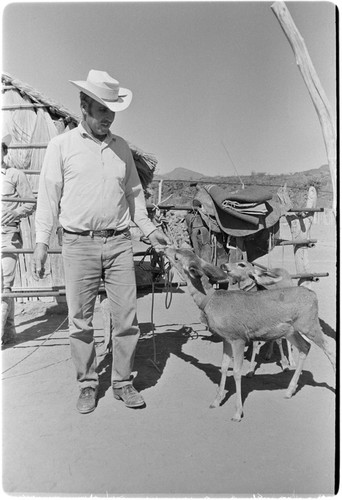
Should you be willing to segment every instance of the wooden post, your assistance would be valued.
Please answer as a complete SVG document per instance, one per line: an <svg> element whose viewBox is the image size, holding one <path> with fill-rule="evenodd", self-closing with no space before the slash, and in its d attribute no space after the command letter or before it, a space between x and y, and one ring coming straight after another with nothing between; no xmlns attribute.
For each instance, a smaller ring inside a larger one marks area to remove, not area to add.
<svg viewBox="0 0 342 500"><path fill-rule="evenodd" d="M158 181L158 199L157 204L159 205L161 203L162 199L162 193L163 181L162 179Z"/></svg>
<svg viewBox="0 0 342 500"><path fill-rule="evenodd" d="M336 133L333 116L329 102L314 68L307 50L305 43L298 30L284 2L277 0L271 7L288 39L295 55L297 64L307 87L316 110L321 124L331 176L333 189L333 212L336 218L337 198L336 187L337 181L336 177L337 149L337 144Z"/></svg>
<svg viewBox="0 0 342 500"><path fill-rule="evenodd" d="M299 216L295 214L287 214L286 217L288 223L291 231L293 241L307 239L309 239L309 234L313 219L313 213L306 213ZM310 273L308 253L308 245L295 245L293 246L296 269L297 273ZM317 190L312 186L308 190L307 208L315 208L317 201ZM300 278L297 285L303 285L309 288L312 286L312 281L304 278Z"/></svg>

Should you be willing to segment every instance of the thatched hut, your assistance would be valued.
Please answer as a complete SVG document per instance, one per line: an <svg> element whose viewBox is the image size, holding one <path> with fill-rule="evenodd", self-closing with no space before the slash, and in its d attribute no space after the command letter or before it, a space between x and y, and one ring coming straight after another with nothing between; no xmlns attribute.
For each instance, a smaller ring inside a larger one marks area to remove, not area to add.
<svg viewBox="0 0 342 500"><path fill-rule="evenodd" d="M2 113L3 127L7 129L13 138L9 147L8 160L10 165L22 170L26 173L34 193L37 194L40 173L47 145L51 138L67 131L77 126L80 118L61 105L42 94L29 85L3 72L2 77ZM24 253L19 255L16 277L14 285L14 289L22 291L32 289L51 289L51 287L59 287L64 285L63 269L60 254L50 254L46 265L49 275L38 283L32 279L30 272L30 253ZM155 157L142 151L130 143L131 149L146 196L149 195L148 187L152 181L157 162ZM35 243L34 214L27 219L22 219L21 228L24 249L32 249ZM58 248L57 235L53 235L49 248Z"/></svg>

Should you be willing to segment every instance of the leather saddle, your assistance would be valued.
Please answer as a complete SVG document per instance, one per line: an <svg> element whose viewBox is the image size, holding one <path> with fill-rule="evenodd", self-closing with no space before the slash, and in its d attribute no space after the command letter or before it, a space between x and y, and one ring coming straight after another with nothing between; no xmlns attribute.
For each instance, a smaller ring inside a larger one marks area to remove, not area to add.
<svg viewBox="0 0 342 500"><path fill-rule="evenodd" d="M251 262L257 258L268 253L274 246L274 239L279 237L279 219L292 207L289 199L285 201L276 194L257 186L234 192L230 192L212 184L202 185L197 187L197 191L192 203L197 218L193 217L188 219L189 232L196 230L196 235L194 247L196 253L203 253L200 246L207 246L206 259L215 264L212 257L209 257L209 246L213 255L211 239L210 235L214 235L219 242L219 250L222 255L220 246L224 246L225 256L221 255L220 261L229 254L229 249L235 246L238 238L241 247L241 243L247 253L247 260ZM198 242L199 233L201 237Z"/></svg>

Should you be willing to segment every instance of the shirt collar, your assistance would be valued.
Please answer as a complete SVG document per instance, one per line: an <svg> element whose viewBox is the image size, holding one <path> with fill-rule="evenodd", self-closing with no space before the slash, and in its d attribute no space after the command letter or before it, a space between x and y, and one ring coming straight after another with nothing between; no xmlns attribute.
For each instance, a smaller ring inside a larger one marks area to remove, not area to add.
<svg viewBox="0 0 342 500"><path fill-rule="evenodd" d="M80 133L82 137L88 137L95 141L95 142L100 143L100 141L99 141L89 132L88 131L85 126L85 122L83 121L78 124L78 128ZM107 135L104 141L103 142L108 144L112 141L110 140L115 140L115 136L110 132L112 131L108 131Z"/></svg>

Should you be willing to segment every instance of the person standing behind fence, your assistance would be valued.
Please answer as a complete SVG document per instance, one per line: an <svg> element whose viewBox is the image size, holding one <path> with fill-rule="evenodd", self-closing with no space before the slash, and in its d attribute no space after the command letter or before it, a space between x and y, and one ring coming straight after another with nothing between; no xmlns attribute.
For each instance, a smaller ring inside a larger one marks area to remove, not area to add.
<svg viewBox="0 0 342 500"><path fill-rule="evenodd" d="M53 138L48 145L40 177L36 218L36 246L32 261L32 273L36 280L43 276L47 250L52 229L57 216L63 229L63 242L62 251L69 318L69 328L71 351L76 370L80 393L76 406L80 413L88 413L94 410L97 403L98 380L93 324L94 307L101 279L103 279L115 324L112 341L113 347L112 386L115 398L122 400L127 407L145 406L143 398L132 385L132 369L137 342L140 334L137 319L137 307L136 286L132 244L129 226L132 219L156 249L169 243L165 235L155 227L148 217L144 195L132 154L126 141L109 130L114 120L116 112L126 109L131 102L132 94L130 90L120 87L119 82L103 71L91 70L86 81L71 81L80 91L80 101L83 120L77 128Z"/></svg>
<svg viewBox="0 0 342 500"><path fill-rule="evenodd" d="M20 232L20 219L29 216L35 209L35 203L26 202L22 203L14 199L10 201L2 201L1 228L1 249L17 249L22 248L22 240ZM2 157L1 164L2 196L13 198L18 198L33 199L34 197L32 190L24 172L9 166L6 162L6 158L11 137L8 135L2 139ZM2 344L8 344L15 340L16 331L14 322L15 306L13 297L2 297L1 303L2 309L2 329L1 336ZM16 266L18 257L18 253L1 253L1 260L2 284L2 292L11 292L15 278Z"/></svg>

